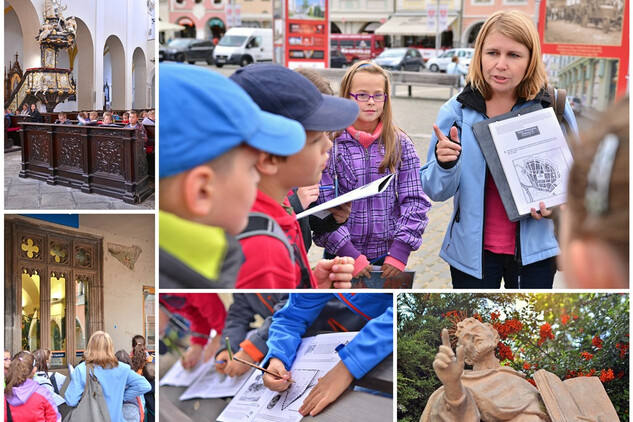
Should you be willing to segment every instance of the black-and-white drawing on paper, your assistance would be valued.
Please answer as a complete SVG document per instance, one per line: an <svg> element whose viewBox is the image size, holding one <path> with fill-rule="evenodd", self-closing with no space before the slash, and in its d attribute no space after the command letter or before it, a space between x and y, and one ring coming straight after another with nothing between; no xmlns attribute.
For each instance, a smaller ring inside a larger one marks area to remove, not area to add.
<svg viewBox="0 0 633 422"><path fill-rule="evenodd" d="M513 163L523 190L525 201L529 203L537 201L541 201L559 194L563 191L567 178L568 168L562 152L560 149L546 151L537 155L532 155L513 160Z"/></svg>

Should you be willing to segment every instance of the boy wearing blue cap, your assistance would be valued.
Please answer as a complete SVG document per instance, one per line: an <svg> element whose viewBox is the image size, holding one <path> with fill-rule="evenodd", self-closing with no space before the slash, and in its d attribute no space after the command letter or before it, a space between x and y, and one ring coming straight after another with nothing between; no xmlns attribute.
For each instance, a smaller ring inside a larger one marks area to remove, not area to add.
<svg viewBox="0 0 633 422"><path fill-rule="evenodd" d="M282 156L300 151L305 142L305 133L298 123L260 110L238 85L221 75L205 69L181 64L160 64L160 109L164 119L160 126L159 167L159 247L159 287L164 289L185 288L232 288L243 259L239 244L233 237L245 228L250 208L255 198L259 176L256 167L260 151ZM194 115L184 125L178 117L185 108Z"/></svg>
<svg viewBox="0 0 633 422"><path fill-rule="evenodd" d="M299 122L305 130L306 144L302 150L287 157L280 157L275 154L261 154L256 165L261 177L258 187L257 198L251 212L268 215L281 228L289 241L293 253L289 253L287 246L280 240L265 234L243 238L240 242L246 259L238 276L236 288L350 288L351 284L346 269L354 260L348 257L338 257L333 260L321 260L311 272L299 224L286 196L292 188L313 185L319 182L327 162L332 143L326 133L347 127L355 121L360 109L353 101L320 93L312 82L298 73L281 66L272 64L255 64L236 71L230 78L242 87L262 110L277 114Z"/></svg>

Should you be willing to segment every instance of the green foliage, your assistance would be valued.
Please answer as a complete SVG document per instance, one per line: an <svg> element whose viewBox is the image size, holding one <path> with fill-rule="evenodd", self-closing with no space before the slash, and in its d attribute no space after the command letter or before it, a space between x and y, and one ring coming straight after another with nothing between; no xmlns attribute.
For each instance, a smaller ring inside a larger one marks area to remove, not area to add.
<svg viewBox="0 0 633 422"><path fill-rule="evenodd" d="M523 327L517 332L510 330L502 341L512 351L513 359L503 359L500 364L510 366L531 378L536 370L545 369L564 379L581 375L601 376L604 386L622 421L628 421L629 385L629 297L623 294L400 294L398 300L398 421L417 422L429 397L441 384L432 370L432 363L441 341L440 336L442 328L450 328L453 322L445 315L452 311L465 311L468 316L480 315L482 320L500 326L499 330L502 334L507 327ZM553 338L546 336L548 329L544 324L549 324ZM607 375L609 370L613 371L613 378Z"/></svg>

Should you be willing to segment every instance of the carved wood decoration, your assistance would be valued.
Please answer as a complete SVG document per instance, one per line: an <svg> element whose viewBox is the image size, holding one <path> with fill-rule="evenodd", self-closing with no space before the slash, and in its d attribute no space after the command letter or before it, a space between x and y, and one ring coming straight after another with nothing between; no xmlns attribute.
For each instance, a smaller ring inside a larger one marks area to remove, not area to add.
<svg viewBox="0 0 633 422"><path fill-rule="evenodd" d="M86 327L86 340L93 333L104 328L103 311L104 313L102 269L103 256L102 239L91 235L35 223L30 225L21 220L7 220L5 224L5 233L8 237L5 241L5 320L11 323L5 323L5 345L13 350L21 350L22 329L20 317L22 306L22 275L39 276L39 294L40 348L51 348L51 277L65 278L66 322L64 327L66 359L75 366L81 359L76 357L75 327L76 315L75 309L77 297L76 282L85 283L88 301L89 323Z"/></svg>
<svg viewBox="0 0 633 422"><path fill-rule="evenodd" d="M22 166L19 176L25 178L30 177L45 181L50 184L58 184L77 188L87 193L97 193L122 199L126 203L141 203L155 191L148 178L148 166L144 142L135 129L115 128L104 129L99 127L58 125L42 123L19 122L23 130Z"/></svg>

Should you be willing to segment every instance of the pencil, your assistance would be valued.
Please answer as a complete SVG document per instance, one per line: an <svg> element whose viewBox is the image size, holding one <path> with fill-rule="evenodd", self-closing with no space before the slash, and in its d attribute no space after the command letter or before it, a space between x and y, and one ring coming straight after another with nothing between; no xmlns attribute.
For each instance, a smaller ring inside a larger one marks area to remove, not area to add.
<svg viewBox="0 0 633 422"><path fill-rule="evenodd" d="M233 358L233 356L228 336L226 336L225 339L226 346L229 356L229 360L232 360Z"/></svg>
<svg viewBox="0 0 633 422"><path fill-rule="evenodd" d="M236 357L233 357L234 360L260 370L264 372L274 376L278 378L283 379L283 377L271 371L259 366L246 361ZM286 380L291 383L295 383L295 381L291 380Z"/></svg>

